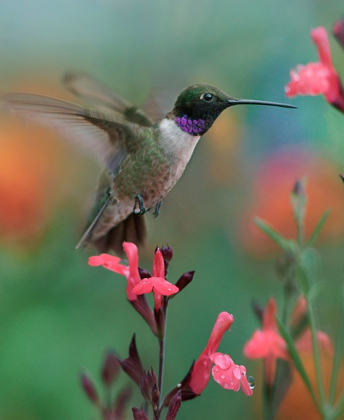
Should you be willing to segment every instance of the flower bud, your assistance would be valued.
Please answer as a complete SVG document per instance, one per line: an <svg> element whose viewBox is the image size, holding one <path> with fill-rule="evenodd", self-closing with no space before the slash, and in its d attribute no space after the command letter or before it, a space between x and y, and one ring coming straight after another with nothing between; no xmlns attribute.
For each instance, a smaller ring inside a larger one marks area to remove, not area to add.
<svg viewBox="0 0 344 420"><path fill-rule="evenodd" d="M182 274L182 275L178 280L176 283L176 285L179 289L179 294L193 279L193 278L195 271L189 271Z"/></svg>
<svg viewBox="0 0 344 420"><path fill-rule="evenodd" d="M113 383L117 376L120 368L118 360L114 352L109 351L106 356L105 359L103 366L101 376L102 374L102 379L105 385L109 386Z"/></svg>
<svg viewBox="0 0 344 420"><path fill-rule="evenodd" d="M154 402L155 394L153 398L153 389L157 388L156 383L157 385L157 377L152 367L150 371L144 372L144 374L140 379L140 389L142 394L144 398L147 402L157 404ZM159 395L158 398L159 400Z"/></svg>
<svg viewBox="0 0 344 420"><path fill-rule="evenodd" d="M139 385L140 383L140 379L144 374L144 370L137 350L135 338L135 334L134 334L129 347L129 357L122 360L118 360L123 370Z"/></svg>
<svg viewBox="0 0 344 420"><path fill-rule="evenodd" d="M167 415L165 420L175 420L176 417L182 401L182 392L180 389L173 397L170 402Z"/></svg>
<svg viewBox="0 0 344 420"><path fill-rule="evenodd" d="M80 381L85 393L91 402L96 405L99 405L99 398L94 385L93 381L90 376L83 372L80 376Z"/></svg>
<svg viewBox="0 0 344 420"><path fill-rule="evenodd" d="M172 260L173 256L173 252L172 248L168 245L167 247L162 246L160 249L161 252L165 261L169 262L168 263Z"/></svg>
<svg viewBox="0 0 344 420"><path fill-rule="evenodd" d="M140 409L134 407L132 408L133 414L133 419L136 420L148 420L148 418L144 412Z"/></svg>
<svg viewBox="0 0 344 420"><path fill-rule="evenodd" d="M140 267L138 267L138 269L141 280L145 278L149 278L152 277L151 273L147 270L144 269Z"/></svg>

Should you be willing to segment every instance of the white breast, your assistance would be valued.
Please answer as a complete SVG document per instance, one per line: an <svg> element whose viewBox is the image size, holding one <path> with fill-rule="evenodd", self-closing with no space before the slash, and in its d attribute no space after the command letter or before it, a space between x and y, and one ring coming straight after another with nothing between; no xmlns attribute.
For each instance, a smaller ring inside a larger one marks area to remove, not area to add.
<svg viewBox="0 0 344 420"><path fill-rule="evenodd" d="M186 161L185 165L189 161L196 145L200 138L200 136L194 136L184 131L172 120L166 118L161 121L159 126L161 134L162 146L167 154L171 154L183 161Z"/></svg>
<svg viewBox="0 0 344 420"><path fill-rule="evenodd" d="M165 153L170 156L169 176L165 183L160 199L166 195L173 187L183 173L187 164L191 157L195 147L201 136L193 136L182 130L180 128L174 121L164 118L159 125L160 131L161 145Z"/></svg>

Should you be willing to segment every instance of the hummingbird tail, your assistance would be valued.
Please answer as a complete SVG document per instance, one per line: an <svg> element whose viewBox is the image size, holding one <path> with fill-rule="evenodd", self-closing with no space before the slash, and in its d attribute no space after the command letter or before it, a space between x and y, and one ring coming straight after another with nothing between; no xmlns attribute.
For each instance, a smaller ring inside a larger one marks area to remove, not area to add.
<svg viewBox="0 0 344 420"><path fill-rule="evenodd" d="M144 216L132 213L125 220L121 222L117 225L112 228L102 237L93 242L99 252L104 253L108 252L109 250L113 250L116 254L122 256L124 252L123 251L123 242L132 242L139 246L145 244L146 234L146 225Z"/></svg>

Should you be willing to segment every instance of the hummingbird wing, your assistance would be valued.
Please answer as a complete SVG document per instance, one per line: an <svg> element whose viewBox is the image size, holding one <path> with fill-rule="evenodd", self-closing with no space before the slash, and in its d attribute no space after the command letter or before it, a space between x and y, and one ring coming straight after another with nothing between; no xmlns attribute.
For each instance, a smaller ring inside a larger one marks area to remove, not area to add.
<svg viewBox="0 0 344 420"><path fill-rule="evenodd" d="M128 123L118 115L113 113L91 108L84 107L70 102L42 95L27 93L13 93L6 95L2 98L7 106L16 112L50 127L54 127L64 135L69 140L85 151L91 152L99 158L108 171L112 172L116 172L124 159L134 149L136 144L141 141L140 133L143 129L137 125Z"/></svg>
<svg viewBox="0 0 344 420"><path fill-rule="evenodd" d="M120 115L127 121L146 127L153 126L154 122L150 116L145 112L143 110L136 107L128 101L110 90L103 84L87 74L81 73L68 72L63 79L63 84L68 90L88 103L92 105L96 105L102 108L109 110L114 111Z"/></svg>

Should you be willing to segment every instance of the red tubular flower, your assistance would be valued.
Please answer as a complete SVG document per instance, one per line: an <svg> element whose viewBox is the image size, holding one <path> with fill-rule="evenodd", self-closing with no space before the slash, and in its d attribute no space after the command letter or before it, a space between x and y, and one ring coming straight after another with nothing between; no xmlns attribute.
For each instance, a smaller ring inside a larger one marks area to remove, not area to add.
<svg viewBox="0 0 344 420"><path fill-rule="evenodd" d="M286 96L291 97L298 95L316 95L323 94L326 100L344 113L344 94L340 79L332 63L330 46L328 36L324 27L319 27L311 30L311 36L318 49L319 62L315 63L309 63L305 66L301 65L297 65L297 71L293 70L290 71L291 80L285 88Z"/></svg>
<svg viewBox="0 0 344 420"><path fill-rule="evenodd" d="M147 294L153 291L155 304L154 307L157 312L161 308L162 300L162 296L169 296L174 294L178 292L179 288L165 280L165 268L163 255L158 248L154 256L152 273L152 277L144 279L132 289L132 293L137 294L135 295Z"/></svg>
<svg viewBox="0 0 344 420"><path fill-rule="evenodd" d="M246 368L243 366L236 365L230 357L229 355L220 353L214 353L209 357L214 363L212 370L212 374L215 381L221 385L225 389L229 389L237 392L240 388L245 395L249 396L253 395L253 391L251 388L246 376Z"/></svg>
<svg viewBox="0 0 344 420"><path fill-rule="evenodd" d="M157 328L153 312L144 296L137 296L133 291L134 287L139 284L141 279L140 277L138 265L138 250L135 244L128 242L123 242L123 248L128 258L129 266L120 264L121 259L117 257L107 254L102 254L99 256L94 256L89 258L89 265L94 266L102 266L126 277L127 281L127 287L126 292L128 300L146 321L155 335L157 332Z"/></svg>
<svg viewBox="0 0 344 420"><path fill-rule="evenodd" d="M132 291L135 286L140 283L140 278L138 268L138 250L136 245L132 243L128 242L123 242L123 248L128 258L129 263L129 267L124 265L120 264L121 259L117 257L107 254L102 254L99 256L94 256L89 258L89 265L94 266L98 266L102 265L103 267L122 275L127 278L127 296L129 301L133 301L137 300L137 294L133 293Z"/></svg>
<svg viewBox="0 0 344 420"><path fill-rule="evenodd" d="M248 358L265 358L265 379L268 384L273 384L275 379L277 359L288 359L288 354L286 349L286 345L282 337L277 333L277 326L275 318L277 311L276 303L273 297L268 302L263 314L263 330L256 330L250 340L244 345L244 355Z"/></svg>
<svg viewBox="0 0 344 420"><path fill-rule="evenodd" d="M225 331L229 330L234 320L234 316L226 312L221 312L218 317L212 331L207 345L197 360L194 365L189 383L189 385L193 392L198 395L202 393L206 386L209 380L210 376L210 372L213 362L210 357L214 353L216 352L223 336Z"/></svg>

